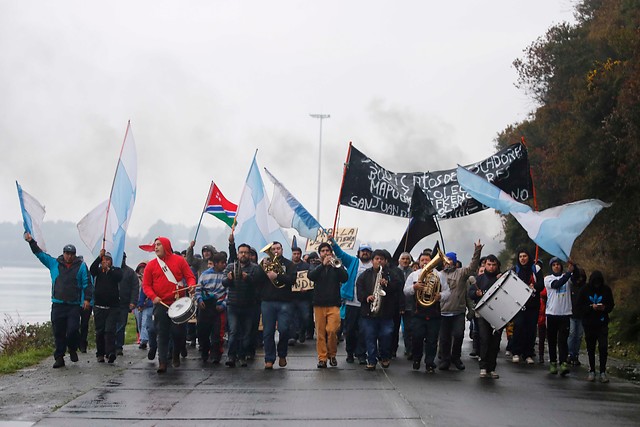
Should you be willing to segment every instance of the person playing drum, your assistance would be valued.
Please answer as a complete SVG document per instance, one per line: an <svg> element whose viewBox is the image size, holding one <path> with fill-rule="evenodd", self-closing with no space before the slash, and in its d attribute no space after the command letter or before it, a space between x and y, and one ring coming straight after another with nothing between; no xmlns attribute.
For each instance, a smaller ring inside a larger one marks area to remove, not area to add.
<svg viewBox="0 0 640 427"><path fill-rule="evenodd" d="M178 255L173 254L171 243L166 237L157 237L154 242L154 250L157 258L150 261L144 271L143 280L143 289L148 298L152 300L154 305L153 312L155 328L157 332L159 366L156 372L161 373L166 372L167 368L169 341L170 334L173 339L173 351L172 358L174 367L178 367L180 363L180 350L184 345L186 336L185 325L174 324L168 316L168 307L179 297L185 295L178 292L178 283L184 280L189 287L196 286L196 279L185 259Z"/></svg>

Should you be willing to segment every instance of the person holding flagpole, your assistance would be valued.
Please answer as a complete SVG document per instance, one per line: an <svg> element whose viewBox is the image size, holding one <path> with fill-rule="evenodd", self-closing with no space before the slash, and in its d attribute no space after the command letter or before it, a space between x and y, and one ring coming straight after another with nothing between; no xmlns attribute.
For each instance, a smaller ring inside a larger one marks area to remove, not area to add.
<svg viewBox="0 0 640 427"><path fill-rule="evenodd" d="M150 261L144 271L143 280L143 289L148 298L152 300L154 307L153 311L154 323L157 334L159 364L157 373L166 373L169 348L169 337L173 337L173 349L172 360L174 368L180 366L180 350L184 347L186 335L184 325L174 324L168 316L168 308L180 295L178 284L184 279L189 287L196 286L196 279L186 261L183 257L173 253L171 242L165 237L159 237L154 240L154 251L157 257Z"/></svg>
<svg viewBox="0 0 640 427"><path fill-rule="evenodd" d="M43 251L38 245L29 232L25 232L24 237L34 254L43 265L49 269L52 282L52 295L51 320L55 343L54 355L55 361L53 368L65 367L64 356L68 348L71 362L78 362L77 348L78 344L81 308L88 310L92 296L88 269L81 256L77 256L75 246L71 244L64 245L63 254L56 258Z"/></svg>

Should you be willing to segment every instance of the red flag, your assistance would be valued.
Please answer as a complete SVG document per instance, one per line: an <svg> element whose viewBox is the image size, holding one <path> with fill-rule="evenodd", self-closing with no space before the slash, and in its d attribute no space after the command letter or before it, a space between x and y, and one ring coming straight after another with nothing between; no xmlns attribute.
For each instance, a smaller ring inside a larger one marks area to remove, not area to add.
<svg viewBox="0 0 640 427"><path fill-rule="evenodd" d="M213 183L209 198L205 207L204 212L208 213L216 217L231 227L232 227L237 211L238 206L225 198L215 183Z"/></svg>

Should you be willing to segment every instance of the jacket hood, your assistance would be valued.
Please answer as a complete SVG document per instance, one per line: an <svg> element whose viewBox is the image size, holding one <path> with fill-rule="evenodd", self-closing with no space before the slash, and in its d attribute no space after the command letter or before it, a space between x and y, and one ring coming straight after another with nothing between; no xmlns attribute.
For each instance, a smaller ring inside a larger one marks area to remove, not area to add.
<svg viewBox="0 0 640 427"><path fill-rule="evenodd" d="M596 270L594 271L593 271L589 278L589 286L595 288L602 286L604 283L604 279L603 275L600 271Z"/></svg>
<svg viewBox="0 0 640 427"><path fill-rule="evenodd" d="M154 241L158 239L161 243L165 251L165 257L166 257L171 254L173 254L173 251L171 243L169 239L165 237L157 237Z"/></svg>

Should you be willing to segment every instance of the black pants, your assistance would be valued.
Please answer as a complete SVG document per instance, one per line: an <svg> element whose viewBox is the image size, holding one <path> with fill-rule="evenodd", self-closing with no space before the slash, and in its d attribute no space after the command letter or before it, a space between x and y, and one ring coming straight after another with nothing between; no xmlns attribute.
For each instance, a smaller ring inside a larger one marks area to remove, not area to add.
<svg viewBox="0 0 640 427"><path fill-rule="evenodd" d="M489 372L496 371L497 358L500 348L500 344L503 328L494 332L493 327L484 318L478 318L478 322L480 337L480 358L479 365L480 369L485 369Z"/></svg>
<svg viewBox="0 0 640 427"><path fill-rule="evenodd" d="M118 320L116 328L116 346L117 350L122 350L124 345L125 337L125 332L129 314L131 311L128 305L121 306L118 310Z"/></svg>
<svg viewBox="0 0 640 427"><path fill-rule="evenodd" d="M413 362L417 362L421 360L423 353L423 348L425 351L425 365L435 368L435 357L437 352L438 342L441 326L441 318L437 317L428 319L424 316L414 316L412 320L412 328L413 332L412 345Z"/></svg>
<svg viewBox="0 0 640 427"><path fill-rule="evenodd" d="M210 355L212 359L220 361L222 352L220 339L221 319L221 312L216 309L216 298L204 301L205 307L204 309L200 307L198 311L197 322L197 329L198 339L200 346L201 358L206 361Z"/></svg>
<svg viewBox="0 0 640 427"><path fill-rule="evenodd" d="M155 304L153 312L155 330L156 328L158 347L158 359L160 363L167 363L169 355L169 340L172 339L173 343L173 355L179 355L182 348L184 348L186 339L186 328L184 324L179 325L172 322L168 315L168 308L161 304Z"/></svg>
<svg viewBox="0 0 640 427"><path fill-rule="evenodd" d="M346 351L348 355L354 355L358 358L366 357L366 348L364 336L360 327L360 307L346 305L345 310L345 318L343 324L343 332L345 336L346 346L345 344Z"/></svg>
<svg viewBox="0 0 640 427"><path fill-rule="evenodd" d="M115 333L120 314L119 307L107 308L94 307L94 316L96 340L96 357L115 354L116 350L115 339Z"/></svg>
<svg viewBox="0 0 640 427"><path fill-rule="evenodd" d="M549 351L550 362L566 363L568 358L568 339L570 328L570 315L563 316L547 315L547 336Z"/></svg>
<svg viewBox="0 0 640 427"><path fill-rule="evenodd" d="M55 343L54 358L64 357L67 347L70 352L76 352L78 347L78 342L81 306L77 304L71 304L53 303L51 310L51 320Z"/></svg>
<svg viewBox="0 0 640 427"><path fill-rule="evenodd" d="M442 361L444 362L459 361L461 358L461 349L464 337L465 321L465 313L461 313L453 316L441 316L442 321L440 326L439 343L440 349L439 353Z"/></svg>
<svg viewBox="0 0 640 427"><path fill-rule="evenodd" d="M87 341L88 336L89 322L91 317L92 311L92 306L87 310L82 309L81 312L79 339L78 345L81 350L85 351L88 346L88 339Z"/></svg>
<svg viewBox="0 0 640 427"><path fill-rule="evenodd" d="M608 325L603 325L595 326L583 324L584 328L590 371L595 373L595 355L596 343L598 344L599 358L599 372L601 373L606 372L606 367L608 355Z"/></svg>
<svg viewBox="0 0 640 427"><path fill-rule="evenodd" d="M402 316L403 328L403 338L405 349L405 354L407 355L412 354L412 338L413 334L412 330L413 316L413 311L405 311Z"/></svg>
<svg viewBox="0 0 640 427"><path fill-rule="evenodd" d="M520 355L525 358L535 356L535 343L537 327L538 311L534 308L528 308L523 311L518 312L514 319L514 330L512 340L512 353L515 355Z"/></svg>

